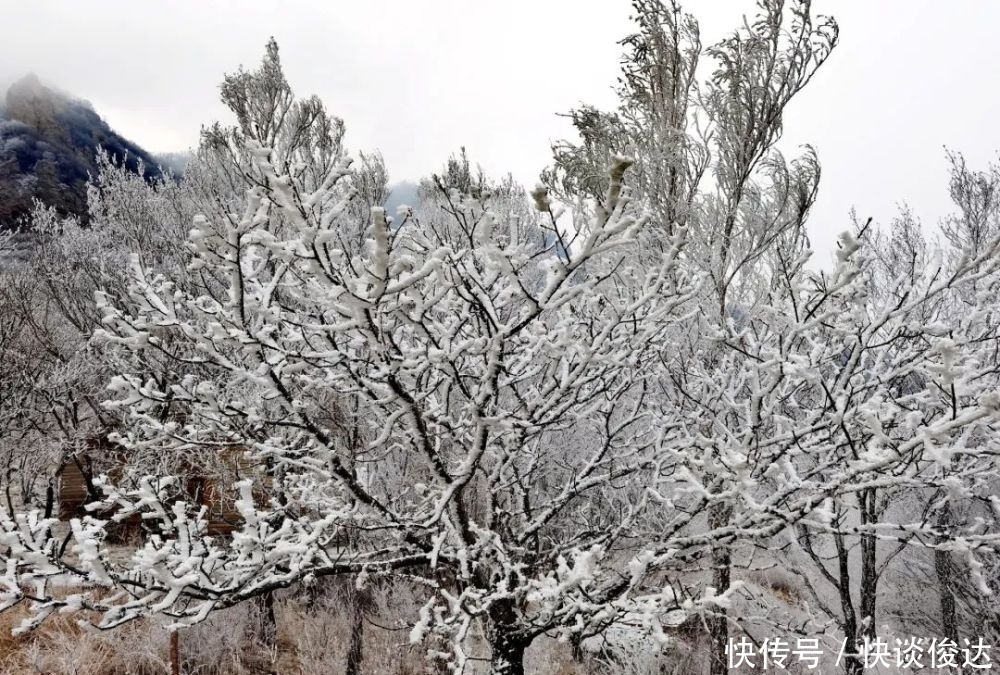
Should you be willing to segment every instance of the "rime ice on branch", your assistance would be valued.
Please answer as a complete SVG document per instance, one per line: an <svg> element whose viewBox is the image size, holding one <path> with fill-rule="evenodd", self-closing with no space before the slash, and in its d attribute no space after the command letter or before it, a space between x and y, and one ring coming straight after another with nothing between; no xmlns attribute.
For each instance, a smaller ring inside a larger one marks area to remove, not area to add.
<svg viewBox="0 0 1000 675"><path fill-rule="evenodd" d="M95 301L101 324L92 343L115 369L105 410L117 418L111 441L141 459L123 479L102 478L90 515L73 520L66 546L55 520L29 508L0 515L1 607L28 606L27 630L59 611L78 612L104 629L150 615L183 627L217 610L324 577L347 576L360 586L386 579L420 588L424 602L408 637L460 673L473 659L488 658L495 673L521 674L524 650L542 633L580 642L613 626L642 631L665 643L675 623L698 613L709 620L714 645L724 635L745 587L729 573L757 549L808 548L820 537L845 535L844 504L882 490L903 488L963 498L980 493L995 473L997 289L1000 243L983 237L957 255L929 256L892 276L880 272L885 249L864 226L842 235L832 271L811 272L804 222L818 185L819 165L812 152L788 164L773 152L785 104L806 84L836 42L835 24L812 25L808 2L762 4L763 16L711 51L720 66L702 96L696 96L697 25L676 8L642 1L623 96L633 116L578 115L585 146L559 146L556 166L532 193L473 176L463 158L424 186L420 205L391 222L381 205L385 174L375 157L351 158L342 145L343 126L316 99L294 100L272 43L260 70L228 76L222 90L239 126L208 128L183 201L197 206L183 252L143 246L127 263L127 285L104 284ZM205 510L186 497L169 458L195 459L239 451L254 469L231 487L239 525L230 537L208 536ZM899 517L855 525L853 535L962 553L971 563L999 542L993 525L952 520L947 531L924 520ZM114 522L140 515L148 536L123 556L107 540ZM947 308L959 297L973 297L975 310L959 317ZM479 635L489 643L489 655L469 652ZM713 133L688 133L701 114ZM646 69L645 58L677 68Z"/></svg>

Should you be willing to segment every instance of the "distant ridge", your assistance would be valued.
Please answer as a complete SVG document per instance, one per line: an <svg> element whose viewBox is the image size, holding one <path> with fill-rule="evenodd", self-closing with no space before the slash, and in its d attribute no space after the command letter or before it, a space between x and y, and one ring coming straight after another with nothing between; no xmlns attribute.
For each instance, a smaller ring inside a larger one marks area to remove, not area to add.
<svg viewBox="0 0 1000 675"><path fill-rule="evenodd" d="M29 74L9 87L0 111L0 229L9 229L23 224L30 213L34 198L54 207L62 214L86 218L86 184L89 174L96 174L98 149L103 148L116 161L124 161L130 170L137 171L141 162L148 177L155 178L160 176L159 162L142 148L116 133L99 115L88 102L73 98L44 85L34 74Z"/></svg>

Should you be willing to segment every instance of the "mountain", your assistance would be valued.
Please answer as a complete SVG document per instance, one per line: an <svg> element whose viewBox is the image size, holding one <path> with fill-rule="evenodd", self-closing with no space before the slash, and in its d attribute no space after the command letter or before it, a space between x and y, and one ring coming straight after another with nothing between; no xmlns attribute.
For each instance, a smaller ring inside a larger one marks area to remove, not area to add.
<svg viewBox="0 0 1000 675"><path fill-rule="evenodd" d="M181 152L159 153L152 156L155 163L159 168L179 177L183 175L187 167L193 156L192 151Z"/></svg>
<svg viewBox="0 0 1000 675"><path fill-rule="evenodd" d="M407 181L403 181L395 184L389 188L389 194L384 205L387 215L395 219L398 219L397 209L403 205L415 207L419 204L419 186L415 183Z"/></svg>
<svg viewBox="0 0 1000 675"><path fill-rule="evenodd" d="M145 150L116 133L98 114L89 103L66 95L42 84L35 75L28 75L9 87L0 111L0 229L15 227L22 223L31 210L34 198L55 207L61 213L86 218L86 185L89 175L97 172L96 157L100 147L112 157L135 172L142 162L146 176L154 179L160 175L159 163Z"/></svg>

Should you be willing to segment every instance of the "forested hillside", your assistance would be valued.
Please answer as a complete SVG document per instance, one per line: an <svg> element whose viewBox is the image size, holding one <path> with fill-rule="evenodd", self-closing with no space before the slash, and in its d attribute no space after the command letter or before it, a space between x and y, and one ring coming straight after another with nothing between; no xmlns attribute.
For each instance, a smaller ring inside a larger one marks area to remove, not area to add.
<svg viewBox="0 0 1000 675"><path fill-rule="evenodd" d="M36 199L56 209L59 214L87 217L87 180L98 173L97 155L101 149L132 171L138 171L141 163L147 176L154 178L160 175L159 163L142 148L117 134L88 103L43 85L35 75L28 75L9 87L0 110L0 228L7 229L24 224Z"/></svg>

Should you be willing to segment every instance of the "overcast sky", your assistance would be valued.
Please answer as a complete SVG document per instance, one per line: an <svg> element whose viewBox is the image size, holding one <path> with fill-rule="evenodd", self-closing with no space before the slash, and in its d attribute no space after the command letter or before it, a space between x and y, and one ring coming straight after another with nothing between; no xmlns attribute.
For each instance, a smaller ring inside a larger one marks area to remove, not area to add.
<svg viewBox="0 0 1000 675"><path fill-rule="evenodd" d="M627 0L505 0L499 3L464 0L298 0L287 2L177 0L159 3L126 0L0 0L0 83L33 71L44 80L89 101L118 131L152 151L180 151L195 144L200 124L226 117L217 96L220 77L241 65L256 66L269 35L278 39L286 74L298 94L319 94L332 112L345 118L351 148L382 151L394 180L412 180L437 169L452 151L465 144L472 158L493 174L509 172L529 184L549 159L549 142L569 134L566 122L556 115L584 101L610 108L620 48L615 42L630 31ZM824 167L823 184L810 230L816 247L828 253L836 233L847 227L850 206L881 221L891 218L899 202L907 200L928 227L949 210L943 145L963 151L974 165L991 160L1000 146L999 92L992 74L1000 60L1000 2L985 0L814 0L816 10L836 16L841 26L841 44L825 67L789 111L782 148L790 155L801 142L815 145ZM738 25L743 14L753 10L753 0L691 0L685 5L700 18L704 43L711 43Z"/></svg>

